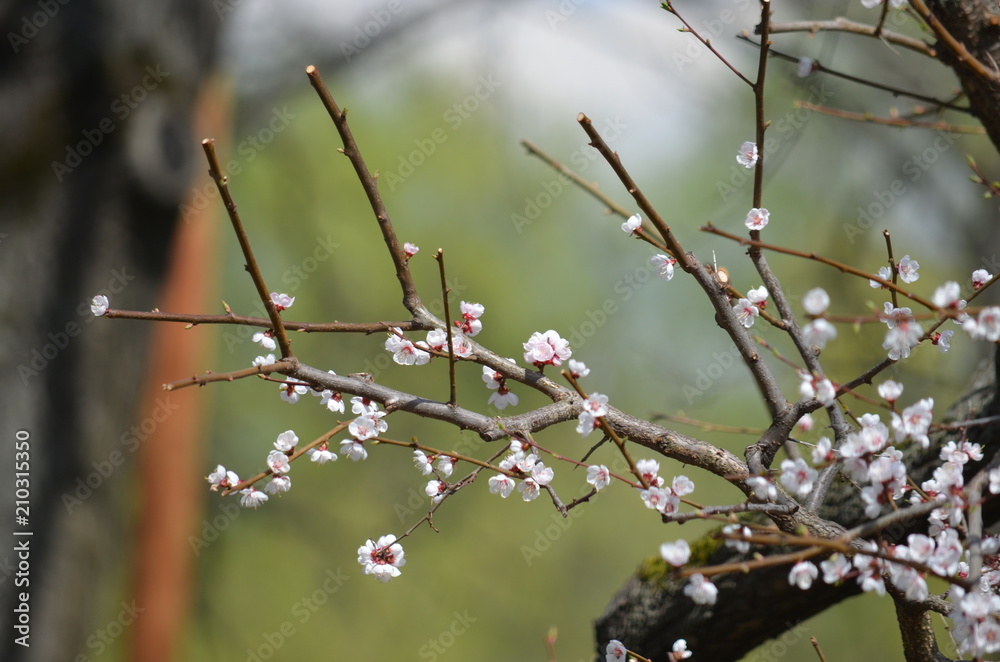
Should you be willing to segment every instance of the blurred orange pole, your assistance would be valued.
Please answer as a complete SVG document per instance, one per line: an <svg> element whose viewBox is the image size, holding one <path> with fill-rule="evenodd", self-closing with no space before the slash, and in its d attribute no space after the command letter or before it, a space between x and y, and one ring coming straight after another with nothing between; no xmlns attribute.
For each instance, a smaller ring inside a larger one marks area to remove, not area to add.
<svg viewBox="0 0 1000 662"><path fill-rule="evenodd" d="M206 370L212 329L201 327L186 329L184 324L157 323L151 331L149 366L144 390L142 415L165 418L139 448L137 461L139 506L136 514L133 589L136 603L144 610L133 626L129 659L144 662L168 662L179 658L195 580L194 555L188 537L197 535L207 486L203 477L208 471L202 450L207 441L204 402L206 394L200 389L186 389L168 393L161 388L165 382ZM203 312L213 309L217 287L219 254L217 247L220 206L210 205L178 219L159 308L166 311ZM211 77L204 85L195 114L196 141L218 134L227 143L230 119L228 87ZM194 208L194 191L189 193L188 209ZM203 185L208 178L200 175L195 182Z"/></svg>

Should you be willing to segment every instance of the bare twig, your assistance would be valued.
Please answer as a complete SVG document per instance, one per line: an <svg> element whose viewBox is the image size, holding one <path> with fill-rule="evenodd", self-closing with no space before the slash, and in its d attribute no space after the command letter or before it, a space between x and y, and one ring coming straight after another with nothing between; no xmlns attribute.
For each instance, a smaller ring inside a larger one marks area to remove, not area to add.
<svg viewBox="0 0 1000 662"><path fill-rule="evenodd" d="M349 158L365 191L394 264L396 275L403 292L403 304L416 320L425 321L429 314L423 307L408 267L408 263L405 252L399 244L387 210L381 198L375 178L368 169L347 123L346 112L339 108L323 81L317 68L310 64L306 69L306 74L335 125L344 145L342 152Z"/></svg>
<svg viewBox="0 0 1000 662"><path fill-rule="evenodd" d="M614 213L623 218L631 217L631 212L603 193L595 182L589 182L574 171L552 157L528 140L522 140L521 145L525 147L529 153L539 158L561 174L567 177L578 186L592 195Z"/></svg>
<svg viewBox="0 0 1000 662"><path fill-rule="evenodd" d="M586 115L580 113L576 119L591 139L591 143L607 161L642 211L646 213L683 270L694 276L715 309L717 322L730 336L752 374L773 416L786 406L786 401L769 367L762 361L748 332L736 319L725 293L725 287L714 278L700 261L691 254L686 254L669 227L662 219L646 198L623 165L617 153L610 149Z"/></svg>
<svg viewBox="0 0 1000 662"><path fill-rule="evenodd" d="M894 290L915 302L946 317L955 317L959 314L940 309L930 301L887 280L838 261L820 256L815 253L807 253L793 249L786 248L760 241L740 237L719 229L710 222L700 229L738 242L742 245L755 246L777 252L817 261L847 273L877 282L889 289Z"/></svg>
<svg viewBox="0 0 1000 662"><path fill-rule="evenodd" d="M450 393L449 404L456 405L457 401L457 396L455 370L455 363L456 359L454 351L453 340L453 331L450 323L451 317L450 311L449 294L450 290L447 285L443 249L439 248L433 257L438 263L441 286L442 298L444 305L445 324L447 347L447 354L449 362L449 371Z"/></svg>
<svg viewBox="0 0 1000 662"><path fill-rule="evenodd" d="M1000 182L991 182L977 164L971 156L967 156L968 163L975 176L970 180L986 188L986 197L1000 196Z"/></svg>
<svg viewBox="0 0 1000 662"><path fill-rule="evenodd" d="M782 505L767 503L746 502L746 503L724 506L716 506L704 507L694 511L682 513L663 514L663 521L683 523L690 520L716 518L721 515L731 515L743 512L761 512L767 514L792 514L797 507L788 504Z"/></svg>
<svg viewBox="0 0 1000 662"><path fill-rule="evenodd" d="M895 261L892 248L891 235L887 229L882 232L885 241L887 253L887 259L889 264L891 276L891 280L894 286L898 284L898 277L899 273L898 266ZM890 293L892 305L894 308L898 307L898 302L897 291L891 288Z"/></svg>
<svg viewBox="0 0 1000 662"><path fill-rule="evenodd" d="M703 37L676 11L671 2L661 2L661 7L678 18L685 27L682 31L690 33L707 48L728 68L741 80L748 85L753 86L753 83L744 75L712 46L710 40Z"/></svg>
<svg viewBox="0 0 1000 662"><path fill-rule="evenodd" d="M231 372L217 373L211 372L164 384L163 388L168 391L175 390L191 386L203 386L209 383L218 382L229 382L248 377L259 375L266 375L274 373L284 373L292 368L298 362L293 358L281 360L269 365L249 368Z"/></svg>
<svg viewBox="0 0 1000 662"><path fill-rule="evenodd" d="M958 105L951 101L947 101L924 95L849 74L825 66L819 62L813 62L813 71L826 74L864 86L888 92L894 96L898 96L910 98L928 103L940 108L945 108L961 112L971 113L971 108ZM799 58L771 49L770 54L774 57L797 63ZM760 45L745 35L740 35L736 37L754 46ZM772 34L776 31L772 27Z"/></svg>
<svg viewBox="0 0 1000 662"><path fill-rule="evenodd" d="M807 102L798 101L793 105L797 108L801 108L831 116L849 120L897 127L927 129L963 134L985 135L985 131L981 126L957 125L944 122L921 122L909 118L897 117L880 117L874 116L869 113L860 113L831 108Z"/></svg>
<svg viewBox="0 0 1000 662"><path fill-rule="evenodd" d="M350 425L350 421L345 421L340 423L329 431L305 445L299 447L293 452L288 453L289 462L293 462L310 450L324 443L328 443L331 438L345 429ZM223 497L251 486L273 473L270 469L268 469L240 482L238 485L229 487L221 493Z"/></svg>
<svg viewBox="0 0 1000 662"><path fill-rule="evenodd" d="M275 303L271 299L270 294L255 258L247 235L237 211L237 206L228 188L228 178L223 175L214 146L214 140L206 139L201 142L209 164L209 173L215 183L224 203L246 261L245 267L250 274L258 294L269 316L278 345L283 357L293 357L290 342Z"/></svg>
<svg viewBox="0 0 1000 662"><path fill-rule="evenodd" d="M806 32L813 34L820 32L846 32L866 36L876 37L882 41L903 47L933 58L937 58L937 53L932 46L921 40L897 33L884 30L878 30L876 26L851 21L844 18L836 18L831 20L821 21L806 21L779 23L771 23L770 30L772 34L799 32Z"/></svg>
<svg viewBox="0 0 1000 662"><path fill-rule="evenodd" d="M109 309L104 316L110 318L182 323L186 323L190 326L205 325L239 325L266 328L271 328L272 324L271 320L257 317L237 315L232 313L217 315L207 315L172 313L167 313L156 310L152 311L134 311L115 309ZM400 321L365 323L334 322L330 323L313 323L282 321L286 330L310 333L361 333L368 334L387 331L396 326L403 331L426 330L433 327L413 321Z"/></svg>
<svg viewBox="0 0 1000 662"><path fill-rule="evenodd" d="M826 658L822 651L817 638L813 636L814 637L810 637L810 641L819 658L820 662L827 662Z"/></svg>

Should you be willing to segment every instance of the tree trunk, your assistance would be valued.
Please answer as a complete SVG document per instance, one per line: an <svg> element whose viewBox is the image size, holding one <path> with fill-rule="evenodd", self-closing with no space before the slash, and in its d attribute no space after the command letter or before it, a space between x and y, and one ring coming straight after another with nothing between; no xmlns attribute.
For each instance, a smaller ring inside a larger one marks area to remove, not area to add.
<svg viewBox="0 0 1000 662"><path fill-rule="evenodd" d="M5 315L0 357L5 376L0 404L4 430L0 453L3 531L0 628L5 634L0 654L3 660L71 660L97 654L108 642L97 635L127 606L119 606L127 577L121 573L130 553L124 520L130 514L125 466L144 432L134 432L136 398L143 375L148 325L99 323L90 312L90 299L99 292L108 293L115 306L142 309L156 301L178 212L200 156L190 126L193 103L202 80L214 60L217 17L211 3L182 0L142 5L116 0L41 3L28 0L6 4L0 14L6 49L0 63L0 82L7 102L0 106L0 278ZM14 440L25 437L30 447L30 510L26 523L14 522ZM30 648L18 644L16 605L28 604ZM15 544L28 546L26 556L15 552ZM9 537L11 531L32 532L31 536Z"/></svg>

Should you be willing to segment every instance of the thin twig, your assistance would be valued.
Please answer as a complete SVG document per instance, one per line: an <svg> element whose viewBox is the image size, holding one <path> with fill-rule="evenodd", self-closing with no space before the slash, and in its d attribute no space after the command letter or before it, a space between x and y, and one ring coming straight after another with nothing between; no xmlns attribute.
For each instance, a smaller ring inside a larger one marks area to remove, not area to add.
<svg viewBox="0 0 1000 662"><path fill-rule="evenodd" d="M762 503L746 502L746 503L724 506L716 506L704 507L694 511L682 513L663 514L662 517L665 522L672 522L683 523L691 520L715 518L721 515L730 515L743 512L761 512L765 514L778 514L785 515L792 514L797 507L793 505L783 505L768 503Z"/></svg>
<svg viewBox="0 0 1000 662"><path fill-rule="evenodd" d="M271 320L264 318L232 314L208 315L167 313L157 310L151 311L135 311L115 309L109 309L104 316L110 318L182 323L186 323L191 327L201 325L234 325L251 326L269 329L273 326ZM286 330L310 333L336 333L340 332L369 334L379 332L389 331L393 326L405 331L429 330L430 326L412 320L368 323L348 323L344 322L314 323L282 321Z"/></svg>
<svg viewBox="0 0 1000 662"><path fill-rule="evenodd" d="M810 639L811 643L819 658L820 662L827 662L826 658L823 653L816 637L812 636Z"/></svg>
<svg viewBox="0 0 1000 662"><path fill-rule="evenodd" d="M646 215L672 253L678 261L678 265L687 273L697 269L693 256L686 254L671 230L641 191L621 162L617 153L610 148L600 135L590 119L583 113L579 113L577 117L578 122L591 140L591 144L605 158L638 206Z"/></svg>
<svg viewBox="0 0 1000 662"><path fill-rule="evenodd" d="M346 112L340 109L323 81L317 68L310 64L306 69L306 74L335 125L344 146L342 151L350 160L362 185L373 211L395 267L396 276L401 286L403 294L403 304L417 319L428 315L422 304L408 267L408 261L404 250L400 246L386 208L381 198L375 178L368 169L347 123Z"/></svg>
<svg viewBox="0 0 1000 662"><path fill-rule="evenodd" d="M881 38L884 26L890 7L890 2L882 2L882 6L879 19L873 32L873 36L881 40Z"/></svg>
<svg viewBox="0 0 1000 662"><path fill-rule="evenodd" d="M813 34L820 32L846 32L866 36L876 37L883 41L906 48L936 59L937 54L934 48L925 42L902 34L884 30L877 32L877 28L867 24L859 23L842 18L836 18L831 20L821 21L806 21L779 23L771 23L770 30L771 34L801 32L806 32Z"/></svg>
<svg viewBox="0 0 1000 662"><path fill-rule="evenodd" d="M938 424L938 429L947 430L962 430L971 427L976 427L990 425L1000 422L1000 415L996 415L974 419L968 419L963 421L945 424Z"/></svg>
<svg viewBox="0 0 1000 662"><path fill-rule="evenodd" d="M439 247L433 258L438 262L441 286L442 298L444 306L445 324L448 351L450 392L449 404L453 405L457 405L457 395L455 369L455 364L456 360L453 343L453 334L451 324L449 323L451 319L449 297L450 287L448 289L445 268L444 257L442 248Z"/></svg>
<svg viewBox="0 0 1000 662"><path fill-rule="evenodd" d="M281 360L269 365L253 367L231 372L218 373L214 372L208 372L202 375L198 375L164 384L162 389L170 391L192 386L203 386L209 383L225 381L229 382L258 375L266 375L274 373L283 373L292 369L297 363L295 358Z"/></svg>
<svg viewBox="0 0 1000 662"><path fill-rule="evenodd" d="M1000 196L1000 183L996 182L991 182L986 176L971 156L967 156L969 166L976 176L970 179L975 183L984 186L987 190L986 197Z"/></svg>
<svg viewBox="0 0 1000 662"><path fill-rule="evenodd" d="M574 171L561 163L546 153L530 141L522 140L521 145L527 149L530 154L539 158L559 173L567 177L578 186L596 198L610 210L621 217L627 219L632 215L629 211L600 190L597 183L587 181Z"/></svg>
<svg viewBox="0 0 1000 662"><path fill-rule="evenodd" d="M532 447L537 449L541 452L557 460L569 463L584 468L592 466L583 461L579 461L569 457L562 455L542 446L536 442L532 436L526 436L525 442ZM627 485L634 488L641 488L642 484L634 483L626 478L609 471L608 475L621 481Z"/></svg>
<svg viewBox="0 0 1000 662"><path fill-rule="evenodd" d="M811 253L807 253L793 249L786 248L760 241L740 237L719 229L710 222L700 229L735 241L743 245L754 246L781 253L817 261L847 273L877 282L889 289L893 289L913 301L931 310L937 311L947 317L958 317L958 312L951 313L936 306L930 301L887 280L876 275L872 275L843 263Z"/></svg>
<svg viewBox="0 0 1000 662"><path fill-rule="evenodd" d="M762 208L762 195L765 155L765 133L768 126L764 113L764 89L767 66L767 59L771 44L769 37L770 15L770 0L761 0L761 21L757 29L761 36L757 78L752 87L754 97L756 144L759 149L759 155L755 166L752 208ZM751 237L759 240L759 230L751 230Z"/></svg>
<svg viewBox="0 0 1000 662"><path fill-rule="evenodd" d="M785 399L772 372L765 362L761 361L754 344L746 329L736 319L723 287L694 255L686 254L671 230L648 201L623 165L617 153L610 149L586 115L579 113L577 121L591 139L591 144L606 160L639 207L649 218L674 256L682 270L693 275L708 297L716 312L717 322L731 338L752 374L773 415L784 406Z"/></svg>
<svg viewBox="0 0 1000 662"><path fill-rule="evenodd" d="M730 426L710 423L687 417L660 413L652 415L651 420L663 419L675 423L680 423L694 426L705 431L713 431L726 433L759 435L764 433L764 429L739 426Z"/></svg>
<svg viewBox="0 0 1000 662"><path fill-rule="evenodd" d="M851 75L825 66L818 62L813 62L813 72L823 73L864 86L888 92L894 96L900 96L910 98L932 104L939 107L972 114L971 109L965 106L960 106L952 102L942 100L863 78ZM775 57L797 63L800 59L771 49L771 55ZM739 35L738 38L754 46L760 45L745 35Z"/></svg>
<svg viewBox="0 0 1000 662"><path fill-rule="evenodd" d="M868 113L860 113L831 108L803 101L796 101L793 106L831 116L849 120L897 127L927 129L963 134L985 135L985 130L982 126L956 125L945 122L921 122L901 117L878 117Z"/></svg>
<svg viewBox="0 0 1000 662"><path fill-rule="evenodd" d="M371 440L380 445L389 445L410 448L421 451L428 455L449 457L461 461L517 479L523 478L523 475L509 470L504 469L487 461L483 461L470 456L455 452L442 450L421 444L414 440L408 441L409 442L390 439L382 437L375 437ZM505 451L501 448L501 454Z"/></svg>
<svg viewBox="0 0 1000 662"><path fill-rule="evenodd" d="M628 218L633 214L601 191L596 183L588 182L575 172L554 159L527 140L522 140L521 144L532 154L544 161L559 173L565 176L607 206L609 210L623 218ZM633 232L634 236L673 256L673 252L653 236L649 232L645 227L641 227ZM648 222L644 219L643 226Z"/></svg>
<svg viewBox="0 0 1000 662"><path fill-rule="evenodd" d="M906 558L901 558L880 549L873 550L860 547L860 540L895 523L930 512L928 506L939 507L939 503L932 502L896 511L858 528L848 531L833 539L828 539L775 532L764 532L748 535L740 533L720 533L723 537L766 546L794 546L803 547L800 551L705 567L694 567L680 571L682 576L700 573L707 577L732 572L748 572L755 569L797 562L829 552L838 552L846 556L862 555L877 558L913 568L920 572L930 574L952 584L966 588L972 585L969 581L958 576L943 575L935 571L926 564ZM863 535L854 533L862 529L869 532Z"/></svg>
<svg viewBox="0 0 1000 662"><path fill-rule="evenodd" d="M887 258L890 269L892 284L897 286L899 273L898 266L895 261L892 249L891 234L886 228L882 233L885 240L887 253ZM897 291L891 288L890 293L893 308L898 308L898 302Z"/></svg>
<svg viewBox="0 0 1000 662"><path fill-rule="evenodd" d="M600 416L596 420L601 430L613 440L622 455L628 464L631 472L637 479L643 489L649 489L649 483L638 468L635 462L625 446L625 442L611 426L609 425L604 416ZM589 397L569 371L565 370L561 373L570 383L584 401ZM526 438L534 444L533 440L528 436Z"/></svg>
<svg viewBox="0 0 1000 662"><path fill-rule="evenodd" d="M757 79L753 87L755 114L755 132L759 153L754 175L753 208L763 208L762 200L764 167L766 160L765 135L768 124L765 115L765 81L769 55L771 51L770 30L770 20L771 8L769 0L761 0L761 20L757 30L761 37ZM771 269L762 250L751 245L749 256L768 291L781 317L781 325L791 339L808 370L816 375L824 376L824 372L816 354L811 347L806 345L791 306L777 277ZM786 442L789 433L799 418L797 408L785 406L779 409L776 403L768 400L767 404L773 419L771 427L755 444L747 449L748 463L755 464L759 459L763 466L753 467L757 471L769 465L780 446ZM849 430L837 404L833 401L827 407L836 438L844 438ZM813 498L819 499L823 498L827 484L820 483ZM760 230L750 230L750 239L759 242ZM810 509L816 508L816 503L810 502Z"/></svg>
<svg viewBox="0 0 1000 662"><path fill-rule="evenodd" d="M271 297L250 245L249 239L238 214L237 207L228 188L228 178L223 173L216 153L213 139L204 139L202 144L209 166L209 173L215 183L224 203L246 261L245 267L250 274L258 294L269 316L278 345L283 357L293 357L289 339L286 332L279 312Z"/></svg>
<svg viewBox="0 0 1000 662"><path fill-rule="evenodd" d="M685 27L681 32L687 32L691 34L707 48L728 68L741 80L748 85L752 87L753 83L744 75L712 46L710 40L702 37L674 8L671 2L661 2L661 7L678 18Z"/></svg>
<svg viewBox="0 0 1000 662"><path fill-rule="evenodd" d="M324 443L328 443L331 438L345 429L350 425L351 421L346 421L340 423L329 431L306 445L298 447L294 452L287 453L289 458L289 462L293 462L310 450ZM242 481L237 486L232 486L223 491L221 496L226 496L233 493L251 486L274 472L269 469L259 473L253 477Z"/></svg>

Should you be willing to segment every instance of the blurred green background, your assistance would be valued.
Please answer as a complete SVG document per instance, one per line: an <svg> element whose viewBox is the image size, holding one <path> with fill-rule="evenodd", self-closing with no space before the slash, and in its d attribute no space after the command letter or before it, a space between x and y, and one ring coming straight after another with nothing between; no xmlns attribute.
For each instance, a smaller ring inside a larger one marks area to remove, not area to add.
<svg viewBox="0 0 1000 662"><path fill-rule="evenodd" d="M574 340L573 355L593 369L583 387L609 395L611 403L635 415L679 414L721 425L765 427L767 414L745 369L730 362L729 345L694 283L679 273L669 284L652 275L648 247L623 235L617 218L523 150L518 141L528 138L630 209L634 206L574 121L584 111L599 127L687 250L727 268L740 291L761 285L740 247L697 231L707 221L741 235L753 182L735 160L737 147L753 136L752 93L655 4L567 1L442 10L386 44L375 38L347 65L331 69L325 80L343 108L370 168L380 172L381 191L400 239L422 247L410 264L425 302L440 301L435 249L445 249L454 312L460 299L486 305L480 343L519 360L528 335L551 328ZM292 465L293 490L257 511L241 511L206 491L204 521L192 544L198 562L197 596L183 644L186 660L415 659L546 659L545 635L557 627L559 661L593 659L592 622L640 561L669 539L695 539L708 529L700 523L666 527L630 490L616 484L563 521L544 498L531 503L489 495L484 476L444 504L434 518L439 534L424 526L404 542L408 563L388 586L362 575L355 551L368 538L405 531L427 511L424 483L405 449L372 446L367 461ZM764 239L848 262L874 273L886 260L881 228L891 230L896 258L908 253L922 264L916 289L927 296L944 280L966 281L997 249L981 230L997 213L967 178L964 153L989 162L994 153L982 137L957 137L947 150L934 149L935 131L901 131L794 110L795 99L884 116L913 103L827 76L796 77L795 63L774 59L769 70L767 111L778 147L769 154L764 203L772 214ZM406 319L395 277L370 210L330 121L303 74L322 46L289 30L270 40L253 31L267 28L268 10L249 2L230 17L228 55L239 101L230 157L244 166L230 183L269 286L297 297L288 319L319 322ZM213 416L205 475L219 462L245 476L260 470L277 434L292 428L304 443L329 430L337 419L309 396L293 407L279 400L275 385L246 380L202 389ZM781 645L771 641L747 660L809 659L815 636L830 659L902 659L891 602L866 595L806 623ZM774 48L906 89L947 97L955 85L944 69L920 64L917 57L846 35L781 35ZM404 368L390 363L383 336L294 335L295 353L306 363L339 373L370 372L390 386L444 401L448 392L446 364ZM904 404L932 395L940 412L961 387L984 349L958 337L949 355L926 346L883 376L905 381ZM814 286L830 291L833 314L867 314L886 297L863 282L806 260L769 257L793 303ZM735 1L674 3L744 73L755 69L756 49L731 37L758 23L754 5ZM883 356L881 326L838 326L840 335L823 354L833 379L847 380ZM389 436L487 457L499 449L447 426L399 413L389 418ZM224 228L220 294L236 313L260 310L236 243ZM241 330L201 327L216 345L208 370L245 368L260 351ZM664 459L663 475L686 474L696 482L693 499L710 505L738 502L741 495L723 483ZM855 3L775 3L776 21L845 12L863 21L874 17ZM478 365L459 365L459 404L492 415ZM597 437L581 440L569 424L538 434L541 446L580 458ZM859 210L878 202L896 179L906 188L870 229L858 226ZM566 500L583 490L585 472L555 461L555 487ZM680 427L682 431L720 444L738 454L754 437ZM279 112L290 119L262 149L239 150ZM363 30L381 4L334 3ZM791 358L791 345L759 321L753 330ZM516 385L520 413L544 400ZM771 358L794 400L797 376ZM604 447L593 461L613 463L612 449ZM117 605L122 587L109 587L108 601ZM912 167L930 153L927 171ZM856 415L870 409L847 399ZM344 42L322 45L341 52Z"/></svg>

